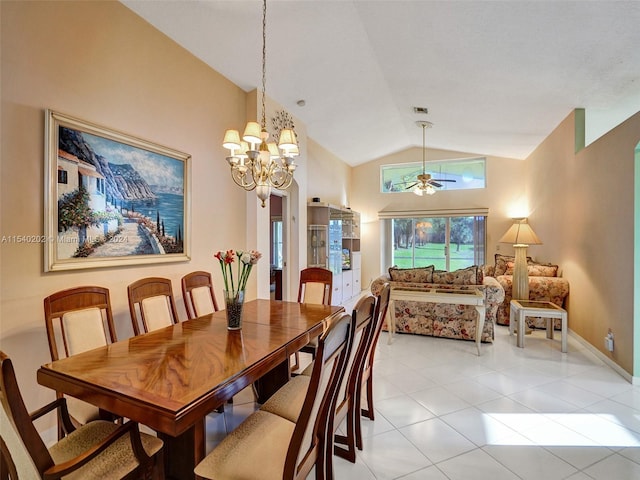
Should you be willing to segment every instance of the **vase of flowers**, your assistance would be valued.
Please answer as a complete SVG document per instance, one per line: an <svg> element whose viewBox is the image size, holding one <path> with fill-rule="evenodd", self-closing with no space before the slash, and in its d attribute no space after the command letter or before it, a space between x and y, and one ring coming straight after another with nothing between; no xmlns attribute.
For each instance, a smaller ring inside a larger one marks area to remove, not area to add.
<svg viewBox="0 0 640 480"><path fill-rule="evenodd" d="M228 330L240 330L242 327L242 314L246 285L249 276L253 267L261 257L261 253L254 250L242 252L243 251L226 250L228 251L219 251L213 256L219 261L222 270L225 288L224 293ZM234 278L233 265L237 261L236 275Z"/></svg>

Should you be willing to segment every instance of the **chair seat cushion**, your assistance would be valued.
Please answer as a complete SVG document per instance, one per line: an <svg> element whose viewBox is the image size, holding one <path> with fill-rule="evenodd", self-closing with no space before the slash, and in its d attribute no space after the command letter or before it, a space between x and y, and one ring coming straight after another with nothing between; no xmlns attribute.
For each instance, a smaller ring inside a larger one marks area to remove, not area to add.
<svg viewBox="0 0 640 480"><path fill-rule="evenodd" d="M83 467L79 469L72 474L65 476L65 480L84 480L121 479L138 466L138 462L131 449L131 443L128 435L124 435L100 455ZM99 420L84 425L50 447L49 451L55 463L60 464L86 452L92 446L101 441L119 427L116 423ZM148 455L152 456L162 448L163 442L155 437L141 433L143 446Z"/></svg>
<svg viewBox="0 0 640 480"><path fill-rule="evenodd" d="M286 457L289 445L295 428L295 424L277 415L264 411L258 410L245 419L237 428L224 438L222 442L201 462L195 468L195 474L206 479L225 480L257 479L266 480L281 480L283 476Z"/></svg>
<svg viewBox="0 0 640 480"><path fill-rule="evenodd" d="M313 367L314 365L312 361L311 363L307 365L303 371L302 370L301 375L309 376L310 377L312 373Z"/></svg>
<svg viewBox="0 0 640 480"><path fill-rule="evenodd" d="M66 398L69 414L80 424L85 424L91 421L100 419L100 412L98 408L88 403L73 397L64 397Z"/></svg>
<svg viewBox="0 0 640 480"><path fill-rule="evenodd" d="M297 422L299 416L307 393L310 382L310 375L298 375L284 385L264 403L260 410L272 413L284 418L292 422Z"/></svg>

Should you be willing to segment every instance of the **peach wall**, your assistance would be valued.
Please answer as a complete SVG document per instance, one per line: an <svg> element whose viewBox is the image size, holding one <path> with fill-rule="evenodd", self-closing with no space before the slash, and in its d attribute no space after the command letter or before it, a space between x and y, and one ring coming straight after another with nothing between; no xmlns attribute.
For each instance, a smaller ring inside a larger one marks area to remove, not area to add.
<svg viewBox="0 0 640 480"><path fill-rule="evenodd" d="M569 280L571 289L568 299L569 327L633 376L633 292L634 150L640 138L640 112L574 155L575 116L572 112L527 159L527 178L533 209L530 219L544 245L535 247L542 255L560 265L564 276ZM603 347L603 339L610 327L615 335L614 352L606 352Z"/></svg>
<svg viewBox="0 0 640 480"><path fill-rule="evenodd" d="M380 192L380 165L420 161L422 153L421 148L413 148L398 153L380 158L354 168L352 175L352 209L361 212L362 286L366 289L370 282L391 266L386 264L383 241L384 237L378 217L378 212L386 208L397 210L475 208L489 208L487 240L487 263L491 263L497 250L511 254L512 247L497 242L510 226L509 212L514 204L521 201L526 183L523 177L525 164L520 160L497 157L487 157L487 189L474 190L441 191L432 196L420 197L412 194L402 193L384 194ZM481 155L432 149L427 149L427 159L432 160L474 158Z"/></svg>
<svg viewBox="0 0 640 480"><path fill-rule="evenodd" d="M245 214L247 195L230 181L221 140L224 129L231 125L245 125L246 93L218 74L117 2L2 2L1 7L2 117L1 235L39 235L43 234L44 109L50 108L140 137L192 155L192 258L190 262L43 274L43 245L1 243L0 260L0 348L12 357L17 367L19 381L30 409L41 405L53 397L52 391L37 386L35 374L38 367L49 360L42 309L42 298L57 290L84 284L98 284L110 288L119 338L126 338L132 334L126 298L126 285L143 276L164 276L172 278L181 317L186 318L181 298L179 279L187 272L200 269L212 271L217 286L222 284L219 269L212 259L213 250L225 248L245 248L246 238ZM221 287L215 291L221 297Z"/></svg>

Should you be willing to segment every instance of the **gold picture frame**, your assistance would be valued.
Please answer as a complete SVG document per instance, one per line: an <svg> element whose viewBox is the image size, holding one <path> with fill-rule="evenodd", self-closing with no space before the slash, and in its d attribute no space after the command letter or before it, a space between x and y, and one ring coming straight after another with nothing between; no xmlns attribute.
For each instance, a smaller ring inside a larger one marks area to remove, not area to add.
<svg viewBox="0 0 640 480"><path fill-rule="evenodd" d="M44 243L44 272L167 262L190 261L190 224L191 218L190 155L120 132L52 110L46 110L45 126Z"/></svg>

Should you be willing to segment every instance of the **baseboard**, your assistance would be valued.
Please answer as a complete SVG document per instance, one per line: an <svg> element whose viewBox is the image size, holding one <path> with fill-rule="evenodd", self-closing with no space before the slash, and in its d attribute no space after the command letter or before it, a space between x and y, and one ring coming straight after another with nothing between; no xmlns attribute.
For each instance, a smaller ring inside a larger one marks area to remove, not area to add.
<svg viewBox="0 0 640 480"><path fill-rule="evenodd" d="M609 357L596 348L572 330L570 328L568 332L570 336L576 340L599 359L630 383L634 385L640 385L640 377L634 377L621 367Z"/></svg>

